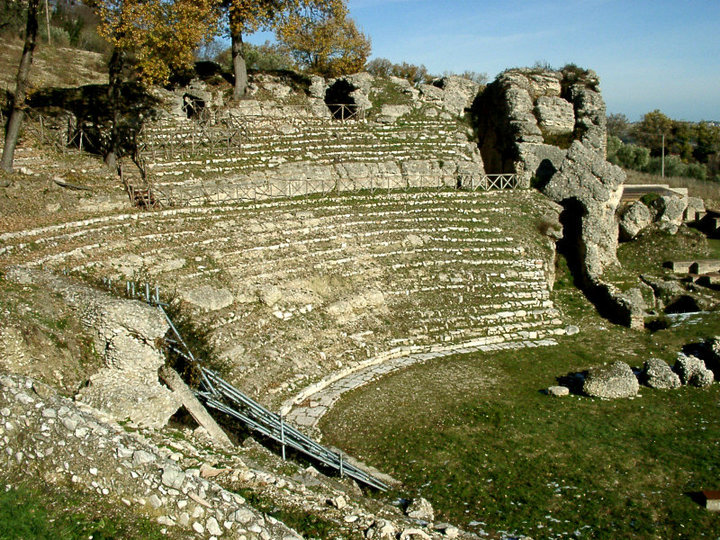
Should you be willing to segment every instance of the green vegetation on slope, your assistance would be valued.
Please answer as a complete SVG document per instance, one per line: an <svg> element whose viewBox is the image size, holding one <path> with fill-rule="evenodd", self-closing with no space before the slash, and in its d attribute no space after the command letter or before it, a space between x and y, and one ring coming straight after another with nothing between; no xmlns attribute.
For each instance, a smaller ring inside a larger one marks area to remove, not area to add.
<svg viewBox="0 0 720 540"><path fill-rule="evenodd" d="M97 540L118 538L151 540L169 537L161 532L161 527L143 518L129 514L119 505L112 506L92 495L83 494L73 489L41 487L25 485L18 488L6 488L0 491L0 540L20 539L77 540L90 538Z"/></svg>

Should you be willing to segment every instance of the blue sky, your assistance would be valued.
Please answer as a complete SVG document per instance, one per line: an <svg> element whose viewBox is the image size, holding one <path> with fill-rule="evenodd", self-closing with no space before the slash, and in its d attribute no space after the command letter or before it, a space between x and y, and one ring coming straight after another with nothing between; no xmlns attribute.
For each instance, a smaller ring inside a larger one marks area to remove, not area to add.
<svg viewBox="0 0 720 540"><path fill-rule="evenodd" d="M609 113L625 113L631 121L639 120L644 113L658 109L676 120L720 120L720 0L483 0L349 0L350 14L372 41L374 57L425 65L431 73L474 71L487 73L491 79L506 68L544 63L559 67L571 62L595 70L601 78L601 87ZM253 41L263 41L268 36L257 36Z"/></svg>

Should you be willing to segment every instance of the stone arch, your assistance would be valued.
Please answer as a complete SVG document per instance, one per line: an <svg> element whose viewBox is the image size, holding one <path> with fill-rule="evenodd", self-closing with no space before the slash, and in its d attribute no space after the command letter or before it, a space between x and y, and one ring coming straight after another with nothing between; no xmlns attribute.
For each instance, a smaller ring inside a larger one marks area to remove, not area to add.
<svg viewBox="0 0 720 540"><path fill-rule="evenodd" d="M357 113L358 107L355 99L351 94L357 89L345 79L339 79L329 86L325 94L325 102L328 107L333 118L343 120L353 116Z"/></svg>
<svg viewBox="0 0 720 540"><path fill-rule="evenodd" d="M202 99L189 93L185 93L183 96L183 102L182 109L188 119L196 119L198 120L203 118L205 114L206 104L205 100Z"/></svg>

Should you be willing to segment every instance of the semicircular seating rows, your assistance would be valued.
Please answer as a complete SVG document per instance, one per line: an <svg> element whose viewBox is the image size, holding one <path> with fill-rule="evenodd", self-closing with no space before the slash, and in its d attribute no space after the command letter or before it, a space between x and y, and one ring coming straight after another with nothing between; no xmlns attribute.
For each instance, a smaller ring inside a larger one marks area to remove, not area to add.
<svg viewBox="0 0 720 540"><path fill-rule="evenodd" d="M293 393L329 374L401 347L447 347L540 340L562 333L562 322L550 298L548 271L553 252L541 239L529 209L542 204L541 195L528 191L477 193L458 191L436 191L337 194L225 206L219 205L106 215L30 230L0 234L0 255L6 264L30 264L97 278L147 280L186 299L198 318L210 331L215 346L230 363L229 381L269 405L277 405Z"/></svg>

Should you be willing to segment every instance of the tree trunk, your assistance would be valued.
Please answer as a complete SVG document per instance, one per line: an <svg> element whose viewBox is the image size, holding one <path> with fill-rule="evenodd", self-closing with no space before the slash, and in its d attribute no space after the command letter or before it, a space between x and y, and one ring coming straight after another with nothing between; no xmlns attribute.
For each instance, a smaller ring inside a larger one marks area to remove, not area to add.
<svg viewBox="0 0 720 540"><path fill-rule="evenodd" d="M16 80L16 88L9 119L6 126L4 147L0 167L7 172L12 172L15 147L17 143L21 124L23 119L25 107L27 83L38 31L38 10L39 0L29 0L26 29L25 42Z"/></svg>
<svg viewBox="0 0 720 540"><path fill-rule="evenodd" d="M233 67L235 79L233 98L235 100L240 100L246 93L248 84L247 67L245 59L243 55L243 45L241 27L242 29L242 21L236 20L231 11L230 18L231 47Z"/></svg>
<svg viewBox="0 0 720 540"><path fill-rule="evenodd" d="M120 110L121 93L122 73L124 61L124 52L115 47L109 63L109 78L108 97L110 110L112 118L111 121L109 145L105 157L105 163L113 172L117 167L117 160L119 152L119 125L121 117Z"/></svg>

